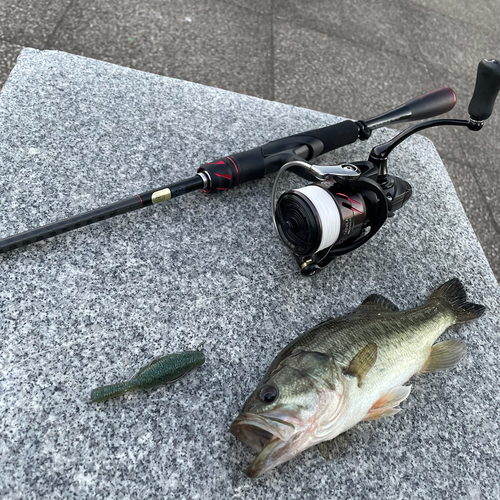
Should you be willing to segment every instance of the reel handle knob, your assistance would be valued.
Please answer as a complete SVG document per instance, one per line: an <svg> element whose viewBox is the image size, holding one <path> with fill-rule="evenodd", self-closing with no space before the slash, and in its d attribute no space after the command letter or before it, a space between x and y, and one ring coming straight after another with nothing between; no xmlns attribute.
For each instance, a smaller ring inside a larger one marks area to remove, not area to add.
<svg viewBox="0 0 500 500"><path fill-rule="evenodd" d="M486 120L491 116L496 98L500 89L500 61L492 59L484 59L479 63L478 68L474 92L468 108L468 112L472 120L479 122Z"/></svg>
<svg viewBox="0 0 500 500"><path fill-rule="evenodd" d="M410 111L410 116L407 121L412 121L425 119L449 112L456 105L456 94L451 88L445 87L427 93L413 99L402 105Z"/></svg>

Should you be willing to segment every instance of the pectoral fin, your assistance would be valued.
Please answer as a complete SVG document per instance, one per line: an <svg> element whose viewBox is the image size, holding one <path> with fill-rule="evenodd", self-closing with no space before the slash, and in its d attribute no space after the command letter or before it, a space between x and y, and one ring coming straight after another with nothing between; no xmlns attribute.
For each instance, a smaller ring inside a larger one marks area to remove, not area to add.
<svg viewBox="0 0 500 500"><path fill-rule="evenodd" d="M399 412L401 410L397 406L408 397L411 391L411 386L396 386L378 400L376 402L369 411L364 420L373 420L393 415Z"/></svg>
<svg viewBox="0 0 500 500"><path fill-rule="evenodd" d="M452 368L462 359L466 351L466 345L461 339L451 339L453 340L444 341L435 345L431 348L431 352L427 360L421 369L420 373L436 372Z"/></svg>
<svg viewBox="0 0 500 500"><path fill-rule="evenodd" d="M346 452L350 445L350 440L346 433L344 433L331 440L319 443L317 447L320 454L327 460L333 460L340 457Z"/></svg>
<svg viewBox="0 0 500 500"><path fill-rule="evenodd" d="M375 363L377 358L377 347L375 343L369 343L360 351L355 355L350 364L346 372L347 375L356 376L358 380L358 387L361 387L361 385L365 376Z"/></svg>

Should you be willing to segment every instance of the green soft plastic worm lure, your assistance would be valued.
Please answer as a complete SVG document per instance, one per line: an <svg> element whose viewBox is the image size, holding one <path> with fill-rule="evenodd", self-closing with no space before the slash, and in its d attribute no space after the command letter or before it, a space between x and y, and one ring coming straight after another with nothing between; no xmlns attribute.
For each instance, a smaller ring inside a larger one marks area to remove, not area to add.
<svg viewBox="0 0 500 500"><path fill-rule="evenodd" d="M197 350L170 354L156 359L152 362L139 370L137 374L127 381L109 385L101 386L91 391L91 400L94 402L101 402L113 397L120 396L126 392L140 388L149 388L177 381L190 371L204 364L205 360L205 356L203 352Z"/></svg>

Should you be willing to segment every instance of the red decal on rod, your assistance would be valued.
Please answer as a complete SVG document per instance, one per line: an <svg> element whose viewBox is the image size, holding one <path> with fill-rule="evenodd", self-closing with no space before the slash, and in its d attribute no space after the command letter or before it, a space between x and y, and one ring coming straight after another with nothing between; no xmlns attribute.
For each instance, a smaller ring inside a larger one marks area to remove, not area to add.
<svg viewBox="0 0 500 500"><path fill-rule="evenodd" d="M233 164L236 170L237 176L236 185L240 184L239 183L239 172L237 167L236 164L231 157L227 157Z"/></svg>
<svg viewBox="0 0 500 500"><path fill-rule="evenodd" d="M225 162L223 161L218 161L220 162L210 163L206 163L209 165L214 165L225 164Z"/></svg>
<svg viewBox="0 0 500 500"><path fill-rule="evenodd" d="M142 208L144 206L142 198L137 194L136 196L140 199L141 203Z"/></svg>
<svg viewBox="0 0 500 500"><path fill-rule="evenodd" d="M231 180L231 177L228 173L227 175L223 174L215 173L216 176L225 178L229 180Z"/></svg>

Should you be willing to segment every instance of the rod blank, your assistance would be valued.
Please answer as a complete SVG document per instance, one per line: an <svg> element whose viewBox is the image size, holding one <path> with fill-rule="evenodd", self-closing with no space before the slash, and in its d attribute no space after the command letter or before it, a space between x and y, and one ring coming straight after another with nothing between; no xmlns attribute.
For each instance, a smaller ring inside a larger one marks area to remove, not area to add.
<svg viewBox="0 0 500 500"><path fill-rule="evenodd" d="M193 177L159 189L151 190L117 202L40 227L21 233L0 240L0 253L5 253L9 251L29 245L97 222L143 208L192 191L203 188L203 181L199 175ZM169 196L164 195L169 191Z"/></svg>

